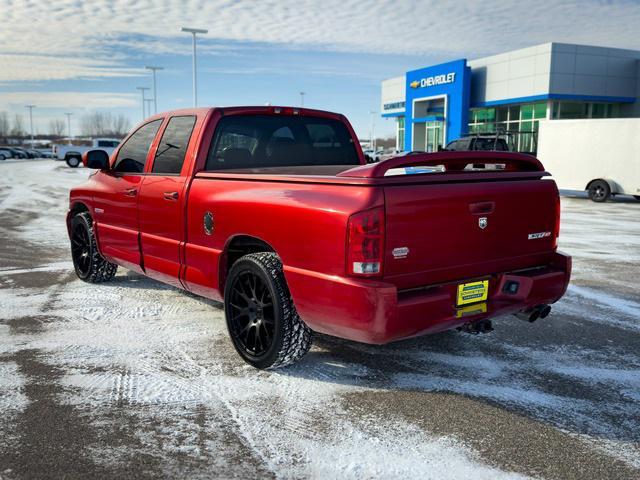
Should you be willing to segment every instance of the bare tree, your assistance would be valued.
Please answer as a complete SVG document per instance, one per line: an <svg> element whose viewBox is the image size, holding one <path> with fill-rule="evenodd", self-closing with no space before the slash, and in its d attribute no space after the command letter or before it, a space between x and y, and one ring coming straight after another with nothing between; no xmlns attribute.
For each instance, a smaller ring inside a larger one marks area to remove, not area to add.
<svg viewBox="0 0 640 480"><path fill-rule="evenodd" d="M66 126L64 120L60 119L52 119L49 123L49 132L51 136L58 138L63 137L65 133Z"/></svg>
<svg viewBox="0 0 640 480"><path fill-rule="evenodd" d="M131 123L128 117L122 114L120 114L113 118L112 127L112 135L118 138L124 137L128 133L131 128Z"/></svg>
<svg viewBox="0 0 640 480"><path fill-rule="evenodd" d="M97 111L84 115L81 119L81 129L83 136L100 137L108 136L121 137L125 136L130 128L130 120L122 114L115 116L108 112L102 112Z"/></svg>
<svg viewBox="0 0 640 480"><path fill-rule="evenodd" d="M10 133L12 136L20 137L24 137L25 136L25 132L23 124L23 119L22 115L18 114L15 114L13 125L13 126Z"/></svg>
<svg viewBox="0 0 640 480"><path fill-rule="evenodd" d="M9 135L10 131L10 125L9 118L7 112L3 111L1 112L0 113L0 138L5 139Z"/></svg>

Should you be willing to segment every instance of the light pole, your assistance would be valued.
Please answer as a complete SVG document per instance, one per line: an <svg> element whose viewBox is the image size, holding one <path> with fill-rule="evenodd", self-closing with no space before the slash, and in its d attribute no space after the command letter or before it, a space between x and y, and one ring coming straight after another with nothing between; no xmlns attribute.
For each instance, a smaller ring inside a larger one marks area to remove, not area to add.
<svg viewBox="0 0 640 480"><path fill-rule="evenodd" d="M70 112L66 112L63 114L67 116L68 130L68 144L71 145L71 117L72 113Z"/></svg>
<svg viewBox="0 0 640 480"><path fill-rule="evenodd" d="M157 93L156 76L156 71L165 69L163 67L155 66L146 66L145 68L152 71L153 77L153 90L154 110L154 114L157 114Z"/></svg>
<svg viewBox="0 0 640 480"><path fill-rule="evenodd" d="M33 150L34 146L34 142L33 125L33 119L32 112L34 107L35 109L35 105L26 105L25 107L29 109L30 127L30 131L31 147Z"/></svg>
<svg viewBox="0 0 640 480"><path fill-rule="evenodd" d="M151 113L151 103L155 100L153 99L145 99L145 100L147 107L148 115L152 114Z"/></svg>
<svg viewBox="0 0 640 480"><path fill-rule="evenodd" d="M145 90L149 90L149 88L147 87L136 87L136 89L140 90L142 95L142 121L143 119L143 122L146 117L145 100L146 100L145 95Z"/></svg>
<svg viewBox="0 0 640 480"><path fill-rule="evenodd" d="M196 37L197 33L204 34L208 33L208 30L204 29L191 28L187 27L181 27L181 32L192 33L192 46L193 56L192 60L193 70L193 104L195 108L197 105L197 72L196 49Z"/></svg>
<svg viewBox="0 0 640 480"><path fill-rule="evenodd" d="M371 116L371 120L370 141L370 147L373 151L374 155L376 150L375 145L375 117L377 113L376 111L370 111Z"/></svg>
<svg viewBox="0 0 640 480"><path fill-rule="evenodd" d="M299 94L301 98L301 108L304 107L304 97L306 93L307 92L301 91L300 90Z"/></svg>

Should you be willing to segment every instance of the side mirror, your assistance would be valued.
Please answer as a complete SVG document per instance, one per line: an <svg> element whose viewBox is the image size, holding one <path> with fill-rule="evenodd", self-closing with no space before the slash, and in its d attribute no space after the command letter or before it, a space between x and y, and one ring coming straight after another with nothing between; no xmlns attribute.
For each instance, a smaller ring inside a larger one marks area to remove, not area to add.
<svg viewBox="0 0 640 480"><path fill-rule="evenodd" d="M101 150L89 150L82 155L83 165L88 168L100 170L107 170L109 167L109 156L105 151Z"/></svg>

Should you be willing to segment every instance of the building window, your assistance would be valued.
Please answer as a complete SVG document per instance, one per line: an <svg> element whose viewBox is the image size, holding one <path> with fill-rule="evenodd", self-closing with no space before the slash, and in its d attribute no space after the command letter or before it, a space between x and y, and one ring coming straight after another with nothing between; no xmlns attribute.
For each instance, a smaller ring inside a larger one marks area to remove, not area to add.
<svg viewBox="0 0 640 480"><path fill-rule="evenodd" d="M600 103L555 101L557 102L553 102L552 119L575 119L598 118L611 118L618 117L620 104L612 103Z"/></svg>
<svg viewBox="0 0 640 480"><path fill-rule="evenodd" d="M523 152L536 152L538 120L546 118L547 112L547 102L532 103L492 108L471 109L470 115L469 132L473 134L489 133L499 133L508 134L516 150Z"/></svg>

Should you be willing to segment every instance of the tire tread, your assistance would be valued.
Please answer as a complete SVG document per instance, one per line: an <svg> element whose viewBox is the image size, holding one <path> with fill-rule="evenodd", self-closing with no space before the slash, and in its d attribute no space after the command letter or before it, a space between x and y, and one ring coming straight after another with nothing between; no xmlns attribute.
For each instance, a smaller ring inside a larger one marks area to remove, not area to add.
<svg viewBox="0 0 640 480"><path fill-rule="evenodd" d="M82 280L89 283L102 283L112 280L116 274L117 270L117 265L109 262L99 253L95 237L92 218L88 212L82 212L77 215L77 217L82 217L88 227L88 231L91 244L91 253L92 257L90 274Z"/></svg>

